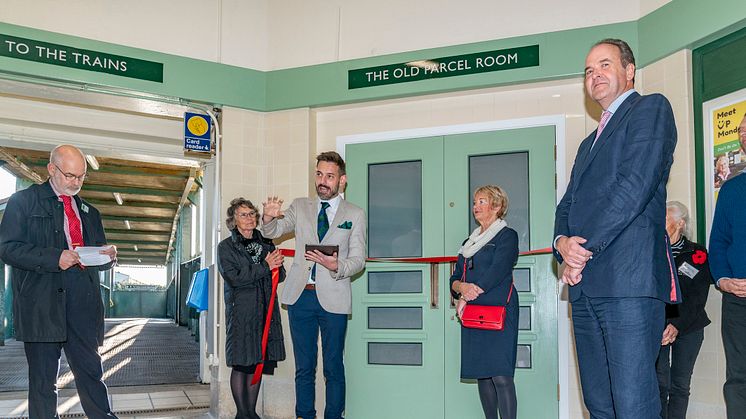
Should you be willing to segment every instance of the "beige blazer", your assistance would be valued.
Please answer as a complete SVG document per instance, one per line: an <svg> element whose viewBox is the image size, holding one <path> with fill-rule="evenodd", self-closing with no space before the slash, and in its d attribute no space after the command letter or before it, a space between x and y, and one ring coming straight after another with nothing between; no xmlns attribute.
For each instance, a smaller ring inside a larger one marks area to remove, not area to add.
<svg viewBox="0 0 746 419"><path fill-rule="evenodd" d="M261 226L260 230L265 237L273 239L291 232L295 232L295 256L285 282L281 298L283 304L292 305L298 300L308 280L313 263L303 258L306 244L339 245L337 272L331 272L319 264L316 269L316 293L321 306L328 312L340 314L351 314L351 292L350 277L362 271L365 265L366 251L366 217L362 209L342 199L333 220L330 221L330 227L323 240L319 243L317 231L318 199L298 198L293 201L282 217Z"/></svg>

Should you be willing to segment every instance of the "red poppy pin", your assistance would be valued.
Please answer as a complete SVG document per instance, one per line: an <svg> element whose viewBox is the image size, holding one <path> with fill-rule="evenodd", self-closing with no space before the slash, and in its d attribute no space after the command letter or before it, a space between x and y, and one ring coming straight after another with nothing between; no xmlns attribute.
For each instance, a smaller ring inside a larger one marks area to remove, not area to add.
<svg viewBox="0 0 746 419"><path fill-rule="evenodd" d="M692 261L696 264L703 264L707 259L707 255L704 251L700 250L696 250L692 256Z"/></svg>

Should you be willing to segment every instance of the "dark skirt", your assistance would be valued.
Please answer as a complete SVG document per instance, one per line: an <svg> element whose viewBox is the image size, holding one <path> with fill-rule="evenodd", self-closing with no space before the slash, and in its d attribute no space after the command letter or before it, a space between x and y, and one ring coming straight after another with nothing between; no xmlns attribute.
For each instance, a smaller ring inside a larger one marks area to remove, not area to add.
<svg viewBox="0 0 746 419"><path fill-rule="evenodd" d="M506 311L506 323L502 331L485 330L466 328L462 326L461 337L461 379L477 379L498 376L514 376L517 351L518 323L518 302L517 293L514 293Z"/></svg>
<svg viewBox="0 0 746 419"><path fill-rule="evenodd" d="M274 371L277 366L277 361L268 360L264 362L264 368L261 375L274 375ZM231 369L247 374L254 374L255 371L258 364L248 366L238 365L233 365Z"/></svg>

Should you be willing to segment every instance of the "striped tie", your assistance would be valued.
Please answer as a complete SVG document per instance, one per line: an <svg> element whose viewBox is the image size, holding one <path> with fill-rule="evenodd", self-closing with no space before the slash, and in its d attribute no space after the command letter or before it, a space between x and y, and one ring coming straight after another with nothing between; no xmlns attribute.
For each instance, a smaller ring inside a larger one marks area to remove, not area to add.
<svg viewBox="0 0 746 419"><path fill-rule="evenodd" d="M596 141L597 141L606 125L612 114L611 112L607 111L602 111L602 116L597 129L595 138L593 143L591 147L591 150L595 145Z"/></svg>
<svg viewBox="0 0 746 419"><path fill-rule="evenodd" d="M611 112L607 111L603 111L601 119L598 126L595 139L597 140L600 136L601 134L612 114Z"/></svg>
<svg viewBox="0 0 746 419"><path fill-rule="evenodd" d="M329 222L328 217L326 211L331 205L327 202L321 202L321 208L317 218L317 228L319 241L321 242L329 229Z"/></svg>
<svg viewBox="0 0 746 419"><path fill-rule="evenodd" d="M327 202L321 201L321 207L317 219L317 230L319 242L321 242L329 229L329 220L327 215L326 210L331 205ZM311 279L315 281L316 273L316 264L314 264L311 275Z"/></svg>

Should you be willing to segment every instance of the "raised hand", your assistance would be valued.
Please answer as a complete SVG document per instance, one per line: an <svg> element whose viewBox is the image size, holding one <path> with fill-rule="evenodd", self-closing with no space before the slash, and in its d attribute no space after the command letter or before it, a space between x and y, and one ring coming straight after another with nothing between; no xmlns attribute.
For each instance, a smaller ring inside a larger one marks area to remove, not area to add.
<svg viewBox="0 0 746 419"><path fill-rule="evenodd" d="M271 221L275 218L283 216L282 205L284 201L276 196L268 197L266 201L262 203L263 222L267 223Z"/></svg>

